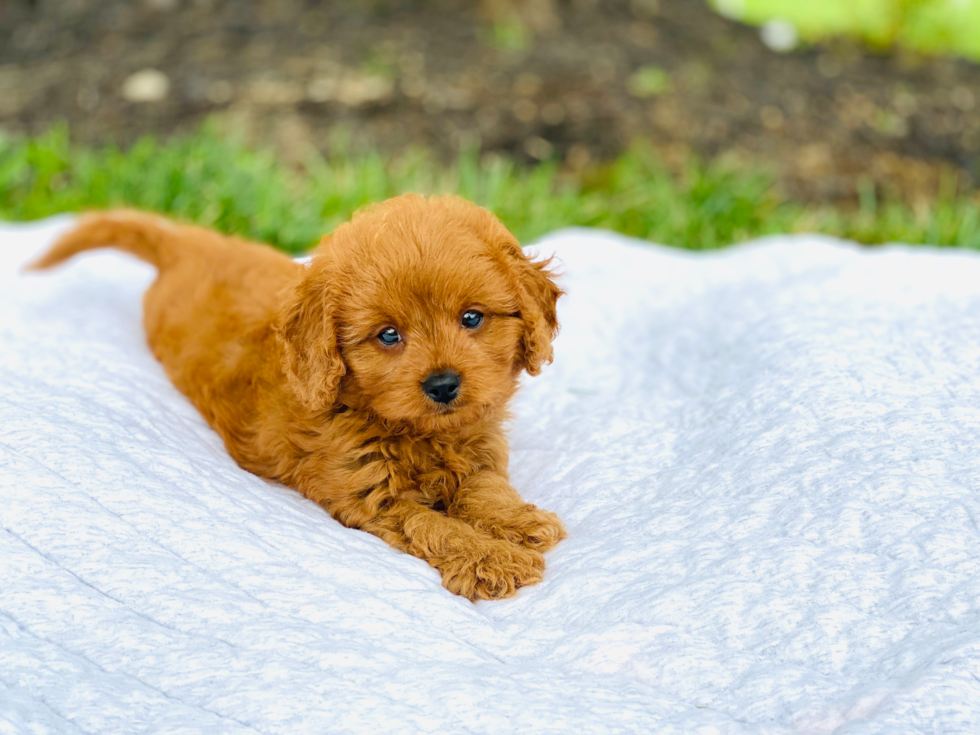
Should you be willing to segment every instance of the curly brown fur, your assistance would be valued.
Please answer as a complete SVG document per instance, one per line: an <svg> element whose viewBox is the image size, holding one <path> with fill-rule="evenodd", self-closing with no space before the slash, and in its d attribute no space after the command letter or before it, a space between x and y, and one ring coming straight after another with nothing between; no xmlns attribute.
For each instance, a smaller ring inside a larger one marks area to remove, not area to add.
<svg viewBox="0 0 980 735"><path fill-rule="evenodd" d="M242 468L292 487L323 506L344 525L369 532L439 569L446 589L473 600L506 597L542 579L545 552L566 536L558 516L525 503L507 480L508 448L502 425L521 370L535 375L552 356L551 342L558 329L555 306L560 293L545 263L529 261L510 232L489 212L458 198L406 195L364 211L323 240L310 263L302 266L272 249L142 213L122 211L87 216L32 267L47 269L86 249L117 246L157 266L159 274L144 298L144 320L150 346L177 387L196 405ZM458 396L448 404L435 402L421 388L428 375L449 369L461 375ZM461 326L461 315L474 309L485 315L475 330ZM392 347L382 345L377 335L391 326L404 338Z"/></svg>

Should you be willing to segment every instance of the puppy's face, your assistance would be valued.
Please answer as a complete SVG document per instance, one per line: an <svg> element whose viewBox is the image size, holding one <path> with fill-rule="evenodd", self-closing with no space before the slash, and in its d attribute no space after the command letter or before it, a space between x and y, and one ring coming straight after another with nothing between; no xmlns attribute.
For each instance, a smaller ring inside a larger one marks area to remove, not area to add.
<svg viewBox="0 0 980 735"><path fill-rule="evenodd" d="M410 195L388 201L360 215L325 241L286 311L280 326L285 371L298 395L313 407L339 403L371 413L392 424L405 425L423 432L449 431L498 411L512 395L521 369L536 375L542 363L551 359L551 341L557 330L555 303L561 293L543 264L529 262L512 235L489 212L457 198L426 199Z"/></svg>

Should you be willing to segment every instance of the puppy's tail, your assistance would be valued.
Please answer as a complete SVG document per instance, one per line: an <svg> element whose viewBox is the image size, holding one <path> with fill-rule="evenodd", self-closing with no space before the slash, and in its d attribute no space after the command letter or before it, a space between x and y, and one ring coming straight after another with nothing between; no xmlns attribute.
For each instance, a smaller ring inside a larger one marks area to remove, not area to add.
<svg viewBox="0 0 980 735"><path fill-rule="evenodd" d="M175 260L183 243L179 233L179 226L161 217L128 210L118 210L102 213L95 213L84 216L76 227L59 238L48 252L38 260L26 266L24 270L29 271L51 268L84 251L107 247L113 247L133 255L161 269Z"/></svg>

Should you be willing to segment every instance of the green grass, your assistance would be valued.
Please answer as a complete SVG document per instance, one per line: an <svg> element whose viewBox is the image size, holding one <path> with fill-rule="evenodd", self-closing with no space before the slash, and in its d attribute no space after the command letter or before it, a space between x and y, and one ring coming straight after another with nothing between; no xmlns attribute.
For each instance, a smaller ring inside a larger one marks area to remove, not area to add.
<svg viewBox="0 0 980 735"><path fill-rule="evenodd" d="M898 44L927 53L960 55L980 61L980 0L711 0L713 5L726 14L748 23L760 24L773 19L783 19L793 23L804 39L814 40L837 35L859 36L873 45L886 46Z"/></svg>
<svg viewBox="0 0 980 735"><path fill-rule="evenodd" d="M161 142L147 137L127 150L71 144L66 128L57 127L38 137L0 137L0 220L31 220L63 212L125 205L159 212L272 244L291 252L301 252L348 218L356 208L405 192L457 193L494 211L525 244L548 232L567 226L599 227L666 244L693 249L715 248L761 235L786 232L817 231L870 243L891 241L980 248L980 222L976 201L948 193L931 206L914 212L897 202L880 202L867 190L859 207L848 209L810 209L777 198L770 178L761 173L691 162L681 175L671 174L648 150L638 146L614 162L573 179L549 163L526 169L507 159L463 153L450 165L441 164L422 150L386 158L378 153L348 154L324 159L311 152L302 171L287 168L271 152L251 150L206 127L194 135ZM346 150L344 139L336 140L332 150Z"/></svg>

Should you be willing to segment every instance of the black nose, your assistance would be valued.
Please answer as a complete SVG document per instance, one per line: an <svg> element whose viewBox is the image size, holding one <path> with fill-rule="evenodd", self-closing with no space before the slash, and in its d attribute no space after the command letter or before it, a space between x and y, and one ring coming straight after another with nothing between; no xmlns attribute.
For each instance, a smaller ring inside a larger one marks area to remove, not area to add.
<svg viewBox="0 0 980 735"><path fill-rule="evenodd" d="M457 397L461 380L459 374L453 371L444 371L431 374L422 384L423 390L428 397L436 403L445 404L449 403Z"/></svg>

